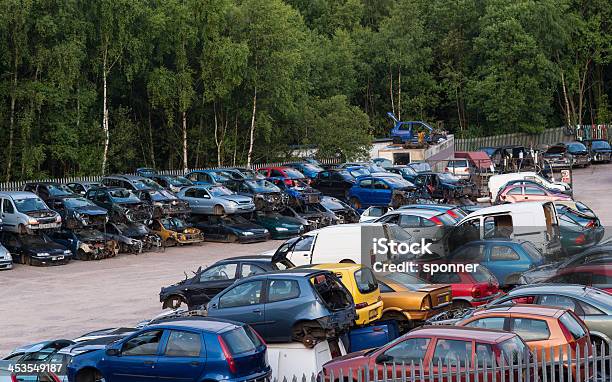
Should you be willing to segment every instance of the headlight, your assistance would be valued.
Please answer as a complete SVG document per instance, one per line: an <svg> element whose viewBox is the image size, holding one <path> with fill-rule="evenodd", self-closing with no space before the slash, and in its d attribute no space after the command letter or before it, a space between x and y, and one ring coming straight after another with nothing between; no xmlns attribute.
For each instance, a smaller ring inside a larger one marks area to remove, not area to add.
<svg viewBox="0 0 612 382"><path fill-rule="evenodd" d="M235 201L229 201L230 204L234 206L238 206L239 203Z"/></svg>
<svg viewBox="0 0 612 382"><path fill-rule="evenodd" d="M288 231L288 229L284 227L279 227L275 229L278 231L282 231L280 232Z"/></svg>
<svg viewBox="0 0 612 382"><path fill-rule="evenodd" d="M246 236L250 236L253 235L253 232L247 231L243 232L242 231L242 235Z"/></svg>
<svg viewBox="0 0 612 382"><path fill-rule="evenodd" d="M34 218L29 218L28 220L28 224L33 225L39 224L38 220Z"/></svg>
<svg viewBox="0 0 612 382"><path fill-rule="evenodd" d="M64 250L64 254L66 255L70 255L71 253L71 251L69 250Z"/></svg>
<svg viewBox="0 0 612 382"><path fill-rule="evenodd" d="M270 232L266 229L265 229L262 231L266 234Z"/></svg>
<svg viewBox="0 0 612 382"><path fill-rule="evenodd" d="M61 222L61 216L59 215L57 215L55 219L56 222L59 223Z"/></svg>
<svg viewBox="0 0 612 382"><path fill-rule="evenodd" d="M39 257L45 257L49 256L49 253L48 253L42 252L44 253L37 253L36 256Z"/></svg>
<svg viewBox="0 0 612 382"><path fill-rule="evenodd" d="M12 257L10 253L8 252L7 252L4 257L6 260L12 260Z"/></svg>

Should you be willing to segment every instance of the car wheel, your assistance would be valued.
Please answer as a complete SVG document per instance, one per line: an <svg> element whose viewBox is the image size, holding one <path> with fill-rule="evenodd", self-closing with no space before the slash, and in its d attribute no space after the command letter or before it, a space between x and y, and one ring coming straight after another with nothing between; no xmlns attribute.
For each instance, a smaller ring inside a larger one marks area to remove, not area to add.
<svg viewBox="0 0 612 382"><path fill-rule="evenodd" d="M223 206L219 205L215 205L213 209L213 214L216 215L222 215L224 214L224 210Z"/></svg>
<svg viewBox="0 0 612 382"><path fill-rule="evenodd" d="M79 371L76 377L76 382L105 382L105 379L99 371L95 370L87 369L89 370L85 370Z"/></svg>
<svg viewBox="0 0 612 382"><path fill-rule="evenodd" d="M359 200L355 197L351 197L350 199L350 203L352 207L358 210L361 209L361 204Z"/></svg>
<svg viewBox="0 0 612 382"><path fill-rule="evenodd" d="M18 231L20 235L26 235L28 232L27 228L22 224L21 223L18 227Z"/></svg>
<svg viewBox="0 0 612 382"><path fill-rule="evenodd" d="M164 241L162 247L168 247L177 246L177 244L178 244L176 240L172 238L168 238L165 242Z"/></svg>
<svg viewBox="0 0 612 382"><path fill-rule="evenodd" d="M342 260L338 263L349 264L354 264L356 263L352 260L348 259L344 259Z"/></svg>
<svg viewBox="0 0 612 382"><path fill-rule="evenodd" d="M400 333L405 333L412 329L414 325L411 321L406 318L403 314L399 312L391 311L392 312L387 312L382 315L381 321L395 321L397 322Z"/></svg>
<svg viewBox="0 0 612 382"><path fill-rule="evenodd" d="M77 259L82 261L89 260L89 256L81 249L78 249L77 251L77 255L76 257Z"/></svg>
<svg viewBox="0 0 612 382"><path fill-rule="evenodd" d="M174 295L169 297L164 301L162 309L166 309L165 308L175 309L179 308L182 304L186 304L186 303L183 298L179 296Z"/></svg>

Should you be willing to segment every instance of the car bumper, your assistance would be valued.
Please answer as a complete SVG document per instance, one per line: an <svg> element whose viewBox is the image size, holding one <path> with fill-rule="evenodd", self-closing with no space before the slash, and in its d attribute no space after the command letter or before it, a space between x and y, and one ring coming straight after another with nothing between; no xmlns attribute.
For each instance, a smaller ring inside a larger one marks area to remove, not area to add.
<svg viewBox="0 0 612 382"><path fill-rule="evenodd" d="M270 367L267 368L269 369L263 372L237 378L227 379L220 380L220 382L272 382L272 372Z"/></svg>
<svg viewBox="0 0 612 382"><path fill-rule="evenodd" d="M238 242L241 243L249 243L260 242L269 240L270 236L269 234L255 235L256 234L252 235L242 235L238 236Z"/></svg>
<svg viewBox="0 0 612 382"><path fill-rule="evenodd" d="M42 265L62 265L66 264L71 260L72 256L70 255L56 255L58 256L40 257L31 257L32 261L33 264Z"/></svg>
<svg viewBox="0 0 612 382"><path fill-rule="evenodd" d="M33 224L28 224L26 227L31 230L32 230L53 229L62 227L61 226L61 222L55 222L51 223Z"/></svg>
<svg viewBox="0 0 612 382"><path fill-rule="evenodd" d="M422 322L438 314L450 309L451 305L450 303L439 305L433 309L425 310L406 310L402 312L409 320L418 322Z"/></svg>
<svg viewBox="0 0 612 382"><path fill-rule="evenodd" d="M11 260L1 260L0 263L0 270L8 270L13 268L13 261Z"/></svg>
<svg viewBox="0 0 612 382"><path fill-rule="evenodd" d="M610 161L612 157L612 153L594 153L592 156L592 162L597 162Z"/></svg>
<svg viewBox="0 0 612 382"><path fill-rule="evenodd" d="M383 301L379 301L374 304L372 304L364 308L358 309L356 310L357 316L356 321L355 319L355 324L360 325L364 325L377 320L381 318L383 309Z"/></svg>
<svg viewBox="0 0 612 382"><path fill-rule="evenodd" d="M274 239L288 239L299 235L302 233L298 230L290 230L286 231L271 231L271 237Z"/></svg>
<svg viewBox="0 0 612 382"><path fill-rule="evenodd" d="M253 204L250 204L246 205L230 206L224 207L226 213L230 214L241 213L246 213L255 211L255 205Z"/></svg>

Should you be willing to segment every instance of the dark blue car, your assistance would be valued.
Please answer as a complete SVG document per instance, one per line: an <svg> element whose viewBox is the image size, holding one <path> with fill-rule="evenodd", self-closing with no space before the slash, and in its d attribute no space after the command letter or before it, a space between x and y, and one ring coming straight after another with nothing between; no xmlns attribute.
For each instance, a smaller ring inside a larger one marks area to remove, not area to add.
<svg viewBox="0 0 612 382"><path fill-rule="evenodd" d="M290 163L285 166L293 168L299 171L307 177L311 179L316 178L318 173L325 170L324 168L315 164L309 163L300 162L296 163Z"/></svg>
<svg viewBox="0 0 612 382"><path fill-rule="evenodd" d="M404 199L407 193L415 189L414 185L402 178L390 174L389 176L368 176L360 177L354 185L348 191L347 196L352 207L359 210L373 206L390 206L395 199ZM405 204L400 202L399 204Z"/></svg>
<svg viewBox="0 0 612 382"><path fill-rule="evenodd" d="M248 325L230 321L197 317L172 319L148 326L118 341L111 343L104 348L76 355L68 366L68 381L73 382L94 382L102 380L110 382L144 382L170 380L190 382L211 381L221 381L232 382L237 381L264 380L270 377L271 371L266 358L266 345Z"/></svg>
<svg viewBox="0 0 612 382"><path fill-rule="evenodd" d="M279 342L300 341L313 344L316 337L325 338L339 335L347 331L355 318L355 306L351 295L333 273L325 270L301 269L286 270L253 275L238 281L211 299L207 306L209 317L225 318L248 323L268 342Z"/></svg>
<svg viewBox="0 0 612 382"><path fill-rule="evenodd" d="M510 286L519 284L519 279L522 273L528 270L544 264L545 260L543 256L531 242L502 239L495 239L493 240L479 240L470 242L458 248L449 255L449 260L453 261L479 264L487 268L499 281L501 286Z"/></svg>

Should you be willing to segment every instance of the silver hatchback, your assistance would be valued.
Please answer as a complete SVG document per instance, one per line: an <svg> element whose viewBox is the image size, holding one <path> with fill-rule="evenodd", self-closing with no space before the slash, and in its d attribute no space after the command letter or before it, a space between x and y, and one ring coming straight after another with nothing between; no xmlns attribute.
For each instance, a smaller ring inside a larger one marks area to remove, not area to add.
<svg viewBox="0 0 612 382"><path fill-rule="evenodd" d="M48 207L43 200L33 193L21 191L16 191L12 192L0 192L0 207L3 229L7 231L19 233L30 233L37 230L59 228L61 225L61 218L59 214Z"/></svg>

